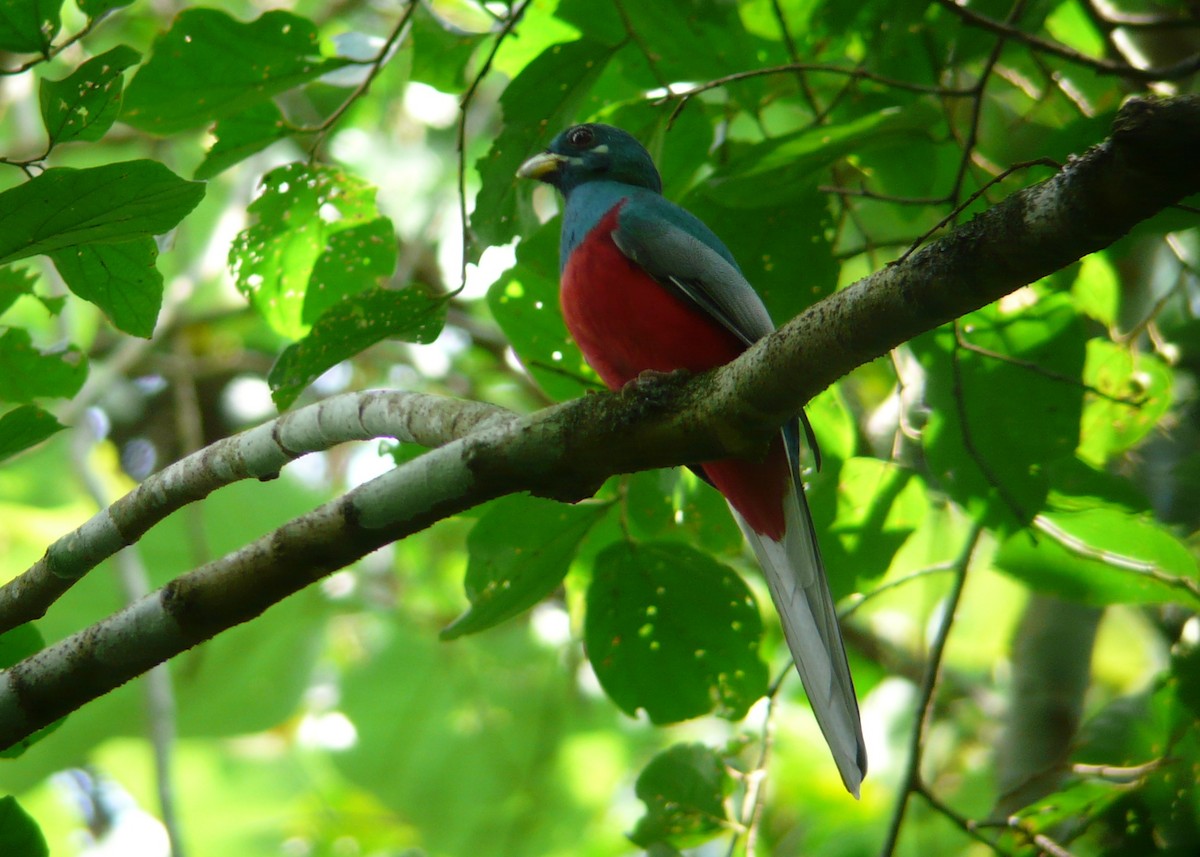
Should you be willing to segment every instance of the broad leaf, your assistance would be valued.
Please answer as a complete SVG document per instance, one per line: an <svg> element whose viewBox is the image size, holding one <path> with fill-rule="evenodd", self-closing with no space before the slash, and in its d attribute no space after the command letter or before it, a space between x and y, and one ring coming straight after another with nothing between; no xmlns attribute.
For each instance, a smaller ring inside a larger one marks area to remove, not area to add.
<svg viewBox="0 0 1200 857"><path fill-rule="evenodd" d="M331 367L383 339L392 338L426 344L437 338L445 322L446 302L444 298L434 298L411 286L405 290L372 289L362 294L346 297L320 317L307 336L285 349L267 376L275 403L282 410L291 405L306 386Z"/></svg>
<svg viewBox="0 0 1200 857"><path fill-rule="evenodd" d="M163 277L156 267L158 248L153 238L145 237L119 243L85 244L53 252L49 255L67 286L78 296L100 307L117 328L132 335L148 338L152 335L162 302L163 292Z"/></svg>
<svg viewBox="0 0 1200 857"><path fill-rule="evenodd" d="M231 246L229 259L238 287L276 331L294 340L305 335L313 322L344 297L376 286L395 269L396 243L390 221L379 216L375 204L375 188L338 168L291 163L275 169L264 178L264 191L248 208L258 221L239 234ZM337 237L344 230L351 234Z"/></svg>
<svg viewBox="0 0 1200 857"><path fill-rule="evenodd" d="M602 686L611 699L630 716L643 708L654 723L670 723L712 712L738 720L767 689L767 667L757 654L763 628L757 605L745 582L728 567L683 544L668 542L639 544L618 541L598 556L588 594L585 635L589 658Z"/></svg>
<svg viewBox="0 0 1200 857"><path fill-rule="evenodd" d="M61 12L62 0L0 0L0 50L21 53L47 54L51 44L61 26Z"/></svg>
<svg viewBox="0 0 1200 857"><path fill-rule="evenodd" d="M53 415L34 405L23 405L0 416L0 462L24 450L32 447L65 428Z"/></svg>
<svg viewBox="0 0 1200 857"><path fill-rule="evenodd" d="M0 365L5 368L0 374L0 401L27 403L38 397L69 398L79 391L87 376L87 362L83 353L73 346L54 352L40 352L33 344L29 333L19 328L0 328Z"/></svg>
<svg viewBox="0 0 1200 857"><path fill-rule="evenodd" d="M121 45L87 61L71 74L59 81L42 80L39 92L41 112L51 145L76 140L93 141L101 139L116 119L120 108L124 70L137 63L141 55L131 48Z"/></svg>
<svg viewBox="0 0 1200 857"><path fill-rule="evenodd" d="M676 849L700 844L730 827L726 800L733 791L734 783L721 757L709 747L699 744L677 744L655 756L638 777L635 789L637 797L646 805L646 811L629 837L638 845L647 848L656 843L667 843Z"/></svg>
<svg viewBox="0 0 1200 857"><path fill-rule="evenodd" d="M264 101L249 108L243 112L219 121L214 131L216 141L195 173L194 178L198 180L208 180L275 142L285 138L288 133L283 116L278 107L272 101Z"/></svg>
<svg viewBox="0 0 1200 857"><path fill-rule="evenodd" d="M156 161L138 160L85 169L55 168L0 194L0 264L81 244L96 242L118 242L165 233L176 226L204 197L204 184L185 181Z"/></svg>
<svg viewBox="0 0 1200 857"><path fill-rule="evenodd" d="M1031 306L996 304L964 317L958 323L965 345L957 345L951 326L913 340L912 346L927 373L927 400L932 412L922 440L937 484L963 506L1001 528L1026 523L1043 507L1048 487L1045 469L1057 460L1072 457L1078 441L1083 389L1065 379L1078 378L1082 370L1084 349L1082 328L1068 298L1060 293L1044 296Z"/></svg>
<svg viewBox="0 0 1200 857"><path fill-rule="evenodd" d="M155 40L150 60L141 67L127 89L122 120L145 131L165 135L200 126L222 118L236 115L280 93L348 64L346 60L321 57L318 32L313 22L286 11L271 11L246 24L214 9L194 8L180 13L170 30Z"/></svg>
<svg viewBox="0 0 1200 857"><path fill-rule="evenodd" d="M544 598L558 586L567 572L581 541L608 509L608 505L598 503L570 505L531 496L513 495L492 503L467 537L468 565L464 585L470 605L468 610L440 633L443 639L452 639L489 628L524 611Z"/></svg>
<svg viewBox="0 0 1200 857"><path fill-rule="evenodd" d="M136 0L75 0L76 4L80 10L90 18L95 19L100 17L113 10L131 5Z"/></svg>
<svg viewBox="0 0 1200 857"><path fill-rule="evenodd" d="M1076 512L1054 512L1041 515L1035 541L1028 530L1019 531L1002 544L994 560L996 567L1020 579L1032 589L1098 606L1123 603L1179 603L1193 609L1200 605L1200 569L1187 547L1156 522L1113 509L1102 508Z"/></svg>

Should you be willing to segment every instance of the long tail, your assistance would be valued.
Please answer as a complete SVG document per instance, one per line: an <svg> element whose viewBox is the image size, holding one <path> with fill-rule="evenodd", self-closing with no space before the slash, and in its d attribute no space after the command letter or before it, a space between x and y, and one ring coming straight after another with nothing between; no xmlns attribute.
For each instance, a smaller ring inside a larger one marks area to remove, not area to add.
<svg viewBox="0 0 1200 857"><path fill-rule="evenodd" d="M786 532L781 542L754 531L735 509L733 513L752 546L764 573L790 649L809 700L847 790L857 798L868 767L857 701L833 600L827 583L810 512L797 476L792 478L792 488L784 497Z"/></svg>

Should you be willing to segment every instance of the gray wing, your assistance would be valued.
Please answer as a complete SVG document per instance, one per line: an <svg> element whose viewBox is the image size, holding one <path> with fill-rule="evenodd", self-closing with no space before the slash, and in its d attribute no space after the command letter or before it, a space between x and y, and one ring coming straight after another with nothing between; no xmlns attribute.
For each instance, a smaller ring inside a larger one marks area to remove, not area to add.
<svg viewBox="0 0 1200 857"><path fill-rule="evenodd" d="M622 209L619 228L611 236L621 252L665 285L700 307L748 346L776 329L761 299L734 263L704 240L661 217L641 216L636 207ZM790 422L783 428L789 459L797 476L799 469L799 431L795 423ZM821 464L820 450L810 423L802 410L798 418L818 471ZM694 228L709 231L696 219ZM720 243L713 235L711 241Z"/></svg>

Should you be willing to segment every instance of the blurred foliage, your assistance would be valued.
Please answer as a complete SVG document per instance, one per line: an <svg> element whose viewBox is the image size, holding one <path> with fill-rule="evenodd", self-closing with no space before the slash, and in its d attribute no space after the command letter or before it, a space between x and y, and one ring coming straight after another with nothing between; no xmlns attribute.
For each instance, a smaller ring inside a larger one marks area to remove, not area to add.
<svg viewBox="0 0 1200 857"><path fill-rule="evenodd" d="M386 549L170 663L178 734L171 785L179 832L193 855L533 855L878 853L899 800L910 797L896 853L1036 853L1040 836L1077 855L1200 851L1197 528L1200 523L1197 390L1200 236L1194 207L1161 213L1112 247L853 372L808 408L825 459L808 492L846 625L872 760L861 803L848 799L803 699L763 585L719 496L686 469L612 479L593 500L570 508L524 495L503 498ZM56 539L164 464L285 409L344 390L386 386L486 400L525 412L597 389L557 310L558 227L552 193L514 179L516 167L572 121L612 121L642 138L662 168L666 194L700 215L727 243L779 322L895 258L957 211L958 222L1044 175L1044 166L992 183L1004 169L1038 158L1063 161L1103 138L1123 98L1143 86L1099 70L1100 59L1164 68L1200 50L1195 4L1118 2L1121 12L1176 24L1117 27L1092 0L976 1L969 10L1080 53L1073 59L970 23L947 1L722 0L357 3L174 2L3 0L0 24L0 581L19 575ZM103 697L0 759L2 855L162 854L166 845L141 680ZM1104 607L1079 734L1042 797L1007 820L993 818L1003 713L1014 686L1010 639L1030 592ZM366 444L303 458L275 481L233 484L153 528L134 549L153 586L232 550L420 450ZM91 573L36 623L0 636L0 663L7 665L110 614L126 601L114 560ZM921 679L962 553L983 526L951 632L934 714L921 743L921 796L904 785ZM72 429L84 423L104 439L91 446Z"/></svg>

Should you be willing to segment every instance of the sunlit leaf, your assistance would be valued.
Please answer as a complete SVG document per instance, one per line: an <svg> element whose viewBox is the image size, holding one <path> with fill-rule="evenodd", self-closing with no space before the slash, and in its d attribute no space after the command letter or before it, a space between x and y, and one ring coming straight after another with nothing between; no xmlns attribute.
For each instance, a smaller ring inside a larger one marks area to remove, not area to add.
<svg viewBox="0 0 1200 857"><path fill-rule="evenodd" d="M639 775L635 788L637 796L646 806L646 811L629 837L645 849L658 842L666 842L677 849L700 844L730 827L726 800L733 790L733 780L720 756L710 748L700 744L677 744L655 756Z"/></svg>
<svg viewBox="0 0 1200 857"><path fill-rule="evenodd" d="M1084 381L1104 395L1089 394L1082 418L1079 456L1095 466L1102 466L1113 456L1130 449L1150 432L1170 407L1172 380L1170 368L1152 354L1137 353L1106 340L1094 339L1088 341Z"/></svg>
<svg viewBox="0 0 1200 857"><path fill-rule="evenodd" d="M228 257L238 288L276 331L292 339L301 338L324 312L346 297L376 286L394 270L397 250L390 220L379 216L375 203L376 189L361 179L334 167L291 162L272 171L263 179L264 190L248 209L258 220L235 238Z"/></svg>
<svg viewBox="0 0 1200 857"><path fill-rule="evenodd" d="M0 462L39 443L65 428L53 415L34 405L24 405L0 415Z"/></svg>
<svg viewBox="0 0 1200 857"><path fill-rule="evenodd" d="M1115 327L1120 306L1120 286L1116 272L1104 254L1096 253L1085 257L1081 262L1078 275L1070 291L1079 311L1109 327Z"/></svg>
<svg viewBox="0 0 1200 857"><path fill-rule="evenodd" d="M155 41L150 58L139 70L128 87L121 119L137 128L157 134L170 134L241 113L271 97L345 65L345 60L322 57L316 28L312 21L278 9L245 24L216 9L194 8L181 12L169 30Z"/></svg>
<svg viewBox="0 0 1200 857"><path fill-rule="evenodd" d="M618 541L599 555L588 592L585 635L589 658L606 694L631 716L642 708L654 723L676 722L713 711L724 717L738 720L767 689L767 668L757 654L763 627L755 599L737 573L692 548L673 542L638 544Z"/></svg>
<svg viewBox="0 0 1200 857"><path fill-rule="evenodd" d="M85 169L55 168L0 194L0 264L85 243L122 241L165 233L176 226L202 199L206 188L201 183L184 181L157 161L139 160Z"/></svg>
<svg viewBox="0 0 1200 857"><path fill-rule="evenodd" d="M274 401L281 410L291 405L306 386L331 367L381 340L390 338L419 343L428 343L436 339L445 322L446 300L430 297L418 289L411 287L403 290L372 289L364 293L345 297L318 319L307 336L287 348L279 357L268 376Z"/></svg>
<svg viewBox="0 0 1200 857"><path fill-rule="evenodd" d="M1027 530L1018 531L1002 544L994 560L996 567L1018 578L1034 590L1098 606L1123 603L1178 603L1193 608L1200 605L1200 569L1188 548L1162 526L1150 520L1111 509L1094 509L1077 512L1053 512L1039 516L1036 537Z"/></svg>
<svg viewBox="0 0 1200 857"><path fill-rule="evenodd" d="M149 237L116 243L78 245L53 252L50 256L67 286L78 296L99 306L118 329L132 335L149 338L153 333L163 298L163 279L156 267L158 251L155 241Z"/></svg>
<svg viewBox="0 0 1200 857"><path fill-rule="evenodd" d="M57 398L70 398L77 393L87 376L87 360L79 349L72 347L53 352L42 352L35 347L28 332L20 328L0 328L0 365L5 369L0 374L0 401L27 403L38 397Z"/></svg>
<svg viewBox="0 0 1200 857"><path fill-rule="evenodd" d="M71 74L58 81L42 79L39 95L42 117L52 146L73 140L95 141L102 137L116 120L120 108L124 70L138 63L141 55L130 47L121 45L87 61Z"/></svg>
<svg viewBox="0 0 1200 857"><path fill-rule="evenodd" d="M489 628L519 614L543 599L561 583L581 541L609 507L602 504L569 505L527 495L514 495L492 503L472 529L467 541L468 565L464 584L470 608L442 632L443 639L452 639Z"/></svg>
<svg viewBox="0 0 1200 857"><path fill-rule="evenodd" d="M964 345L957 345L953 328L947 327L915 339L911 344L927 373L927 401L932 413L923 433L924 447L939 486L972 512L984 515L997 526L1010 527L1029 520L1043 506L1049 486L1044 471L1053 461L1071 457L1078 442L1083 389L1068 379L1080 377L1085 346L1080 322L1065 294L1052 294L1028 306L996 304L964 317L959 323Z"/></svg>

